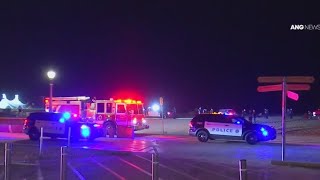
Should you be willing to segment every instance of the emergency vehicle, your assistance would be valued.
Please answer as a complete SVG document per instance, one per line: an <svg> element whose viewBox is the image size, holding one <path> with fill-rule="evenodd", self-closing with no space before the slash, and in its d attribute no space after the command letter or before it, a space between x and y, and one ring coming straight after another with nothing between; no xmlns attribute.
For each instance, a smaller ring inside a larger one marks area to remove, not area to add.
<svg viewBox="0 0 320 180"><path fill-rule="evenodd" d="M66 112L66 113L42 112L33 112L26 118L24 122L23 131L29 136L30 140L39 140L41 128L43 128L43 137L60 138L66 138L70 135L71 140L74 141L80 139L86 139L93 140L98 137L100 137L103 133L101 126L99 124L82 122L77 121L77 118L72 117L70 113Z"/></svg>
<svg viewBox="0 0 320 180"><path fill-rule="evenodd" d="M129 99L122 100L122 99L115 100L111 98L107 100L97 100L97 99L84 96L80 96L76 97L52 97L52 108L53 112L70 112L73 117L79 117L80 121L90 122L94 123L99 124L103 127L104 131L104 135L108 135L113 137L116 134L118 126L131 127L136 131L139 130L148 129L149 127L146 122L144 112L143 103L140 101ZM49 98L45 98L45 110L49 112Z"/></svg>
<svg viewBox="0 0 320 180"><path fill-rule="evenodd" d="M236 115L229 115L221 113L209 113L207 114L199 114L194 117L190 122L189 135L196 136L200 142L207 142L210 138L210 140L219 139L240 140L244 140L249 144L255 144L260 141L264 141L273 140L276 138L276 130L272 127L265 125L258 124L254 124L248 121L244 118Z"/></svg>

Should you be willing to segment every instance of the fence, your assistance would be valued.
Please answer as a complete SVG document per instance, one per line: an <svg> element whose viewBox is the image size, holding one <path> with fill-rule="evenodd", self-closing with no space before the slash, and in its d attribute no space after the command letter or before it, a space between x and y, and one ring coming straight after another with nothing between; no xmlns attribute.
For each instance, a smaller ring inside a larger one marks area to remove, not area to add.
<svg viewBox="0 0 320 180"><path fill-rule="evenodd" d="M19 142L7 143L4 146L4 153L2 157L4 158L3 173L4 180L29 178L34 179L58 179L62 180L71 179L86 179L86 177L94 177L91 179L101 179L101 174L107 174L117 177L117 179L129 179L128 174L134 179L146 179L159 180L162 178L167 179L162 176L170 170L181 176L187 177L187 179L198 179L187 173L179 172L160 163L160 158L157 149L153 147L147 147L149 151L137 154L130 152L125 152L113 150L109 151L99 149L99 147L93 144L89 144L93 147L87 150L86 143L71 144L69 137L67 142L58 140L48 140L43 138L43 128L41 128L41 135L39 141L33 141L26 143ZM246 160L239 160L239 180L247 180L247 169ZM14 173L10 170L14 167Z"/></svg>

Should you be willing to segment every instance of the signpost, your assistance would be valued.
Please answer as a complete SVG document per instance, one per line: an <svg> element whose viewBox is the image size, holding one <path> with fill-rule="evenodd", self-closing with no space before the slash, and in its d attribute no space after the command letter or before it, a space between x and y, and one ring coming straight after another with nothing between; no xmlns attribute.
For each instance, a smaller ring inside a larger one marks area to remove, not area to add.
<svg viewBox="0 0 320 180"><path fill-rule="evenodd" d="M163 115L163 97L160 97L159 102L161 109L161 114L162 120L164 118Z"/></svg>
<svg viewBox="0 0 320 180"><path fill-rule="evenodd" d="M302 91L306 91L310 90L310 86L309 84L314 82L314 77L310 76L289 76L285 77L279 76L268 76L266 77L258 77L257 81L260 83L282 83L280 84L272 85L258 86L257 91L261 92L282 91L282 161L286 160L285 159L285 147L286 139L285 132L286 126L285 122L286 116L286 99L287 95L290 99L292 99L296 101L300 98L298 94L291 91L289 90ZM308 83L306 84L287 84L289 83Z"/></svg>
<svg viewBox="0 0 320 180"><path fill-rule="evenodd" d="M163 106L163 97L160 97L159 101L161 109L162 124L162 131L164 135L164 119Z"/></svg>

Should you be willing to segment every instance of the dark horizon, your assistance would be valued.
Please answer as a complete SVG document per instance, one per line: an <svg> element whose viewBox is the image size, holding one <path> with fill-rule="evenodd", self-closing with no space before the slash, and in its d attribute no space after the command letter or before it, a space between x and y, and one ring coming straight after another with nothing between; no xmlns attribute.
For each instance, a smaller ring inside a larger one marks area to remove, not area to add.
<svg viewBox="0 0 320 180"><path fill-rule="evenodd" d="M53 69L58 73L54 83L54 96L74 96L83 95L103 98L118 97L143 99L147 104L157 100L161 96L165 98L165 103L176 107L178 111L188 111L201 106L211 108L232 108L239 109L251 107L258 109L269 108L271 112L281 112L281 92L258 93L256 89L258 85L257 76L314 76L316 80L311 86L311 91L299 92L300 98L298 103L288 99L288 106L300 112L320 107L319 71L320 67L318 50L320 37L320 30L293 31L289 28L294 24L320 24L320 19L315 4L299 3L290 2L290 5L283 3L258 2L248 4L205 1L200 3L183 2L151 2L137 3L104 2L99 4L79 2L70 4L57 2L51 3L46 2L32 3L25 2L3 4L1 14L2 27L0 31L0 55L2 71L0 71L0 92L13 96L17 93L23 98L34 98L48 95L49 88L46 70Z"/></svg>

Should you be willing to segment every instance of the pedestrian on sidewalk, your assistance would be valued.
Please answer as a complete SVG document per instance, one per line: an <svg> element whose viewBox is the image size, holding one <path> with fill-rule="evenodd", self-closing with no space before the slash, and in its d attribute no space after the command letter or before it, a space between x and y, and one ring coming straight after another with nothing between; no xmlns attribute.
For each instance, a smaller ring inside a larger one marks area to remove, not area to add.
<svg viewBox="0 0 320 180"><path fill-rule="evenodd" d="M252 111L253 122L251 122L255 124L256 122L256 113L254 108Z"/></svg>
<svg viewBox="0 0 320 180"><path fill-rule="evenodd" d="M173 115L173 119L176 119L176 108L174 106L172 111Z"/></svg>
<svg viewBox="0 0 320 180"><path fill-rule="evenodd" d="M244 117L245 119L246 113L246 109L243 109L242 112L242 117Z"/></svg>
<svg viewBox="0 0 320 180"><path fill-rule="evenodd" d="M293 112L292 108L289 109L289 114L291 120L293 117Z"/></svg>
<svg viewBox="0 0 320 180"><path fill-rule="evenodd" d="M269 113L268 109L266 107L264 110L265 118L268 119Z"/></svg>
<svg viewBox="0 0 320 180"><path fill-rule="evenodd" d="M310 111L308 111L307 116L308 119L310 120L312 117L312 112Z"/></svg>
<svg viewBox="0 0 320 180"><path fill-rule="evenodd" d="M252 110L249 110L248 115L249 122L252 122L253 124L253 119L252 121L253 117L252 114L253 116Z"/></svg>
<svg viewBox="0 0 320 180"><path fill-rule="evenodd" d="M201 114L201 107L199 107L198 110L198 114Z"/></svg>

